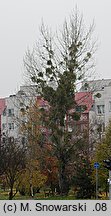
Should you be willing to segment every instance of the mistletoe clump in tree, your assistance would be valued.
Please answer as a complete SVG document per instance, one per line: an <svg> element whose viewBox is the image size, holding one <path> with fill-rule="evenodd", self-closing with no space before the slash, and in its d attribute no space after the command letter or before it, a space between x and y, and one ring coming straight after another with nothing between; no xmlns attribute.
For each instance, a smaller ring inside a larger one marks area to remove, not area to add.
<svg viewBox="0 0 111 216"><path fill-rule="evenodd" d="M77 156L77 151L79 144L80 137L73 139L72 136L74 137L74 133L73 128L69 133L67 119L70 117L77 121L79 118L78 114L76 113L69 114L69 110L74 109L76 106L75 97L74 97L76 90L77 83L82 81L89 76L94 66L93 56L95 51L95 43L92 42L92 35L94 28L94 24L91 25L87 31L84 25L83 18L78 12L76 8L71 15L69 21L65 19L63 26L59 32L53 35L43 23L42 23L40 31L41 33L41 37L34 48L32 52L28 50L25 55L24 62L26 72L29 76L31 81L37 84L37 92L49 103L50 107L48 117L46 116L44 110L42 120L47 128L51 131L50 135L50 139L52 148L52 155L57 157L58 162L59 184L61 195L68 193L69 187L69 179L67 173L67 168L72 159L76 160L74 153L75 151Z"/></svg>

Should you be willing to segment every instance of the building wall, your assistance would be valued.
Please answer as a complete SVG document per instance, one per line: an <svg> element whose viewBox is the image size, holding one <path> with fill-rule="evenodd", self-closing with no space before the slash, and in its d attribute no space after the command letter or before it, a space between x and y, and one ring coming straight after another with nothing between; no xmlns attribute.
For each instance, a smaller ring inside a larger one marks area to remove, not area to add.
<svg viewBox="0 0 111 216"><path fill-rule="evenodd" d="M107 124L108 126L109 120L111 117L111 86L105 86L107 87L103 87L105 88L99 91L95 91L93 94L94 99L95 113L96 119L98 123L101 122L99 123L104 123L106 128ZM99 98L95 96L99 93L101 96Z"/></svg>
<svg viewBox="0 0 111 216"><path fill-rule="evenodd" d="M94 151L94 146L92 145L98 141L100 142L104 136L105 134L105 129L108 125L109 121L111 118L111 79L106 79L108 80L101 80L89 81L88 84L88 88L85 89L84 86L80 89L84 92L92 91L93 97L93 102L94 100L93 107L90 109L89 114L89 129L90 127L89 134L89 138L91 145L91 147Z"/></svg>
<svg viewBox="0 0 111 216"><path fill-rule="evenodd" d="M102 129L101 133L104 132L104 126L106 127L108 124L109 120L111 117L111 84L110 80L102 80L102 82L98 81L92 81L91 84L93 87L96 83L96 89L92 92L88 92L88 91L76 93L75 99L78 106L82 106L86 105L87 109L86 110L81 112L81 117L79 122L78 123L82 127L84 128L87 124L89 128L89 130L92 126L94 132L98 129L98 126L102 125ZM4 102L0 100L0 106L1 114L0 112L1 120L1 133L16 138L21 135L20 134L19 125L23 122L27 121L26 116L21 114L21 109L25 110L33 105L35 100L37 100L36 86L21 86L19 91L15 94L17 95L12 95L4 99L5 102ZM94 133L93 137L94 139L97 134L98 133ZM44 105L44 101L40 101L41 104L42 102L42 106ZM69 126L69 131L71 128L69 124ZM100 97L97 97L98 93ZM39 96L38 98L38 102L39 104Z"/></svg>
<svg viewBox="0 0 111 216"><path fill-rule="evenodd" d="M1 120L1 131L2 135L7 136L14 137L14 139L20 139L18 138L22 137L22 132L20 128L21 128L22 124L26 123L27 119L26 120L26 115L22 115L28 110L29 107L33 105L34 102L36 97L35 92L35 85L34 88L29 86L21 86L19 91L14 95L10 95L9 97L5 98L5 108L3 113L2 111Z"/></svg>
<svg viewBox="0 0 111 216"><path fill-rule="evenodd" d="M18 131L17 124L17 120L16 122L18 115L18 107L16 99L16 96L15 95L11 95L10 97L5 98L5 108L3 112L2 111L1 120L2 124L1 125L1 131L2 135L7 136L9 136L17 138Z"/></svg>
<svg viewBox="0 0 111 216"><path fill-rule="evenodd" d="M89 81L84 81L83 80L82 85L80 89L80 92L87 92L87 91L91 92L92 90L92 92L99 91L103 90L104 88L111 85L111 79L103 79L99 80L95 80Z"/></svg>
<svg viewBox="0 0 111 216"><path fill-rule="evenodd" d="M107 88L106 86L104 90L105 104L105 126L107 126L109 122L109 121L111 118L111 86L107 86Z"/></svg>
<svg viewBox="0 0 111 216"><path fill-rule="evenodd" d="M106 126L107 126L111 117L111 79L103 79L101 80L87 81L82 83L82 87L81 87L80 91L87 92L91 92L93 93L94 105L94 112L93 117L92 117L90 113L90 121L92 121L92 118L94 118L95 120L95 122L103 124L101 123L104 123L106 128ZM98 94L102 95L99 97L97 97ZM87 87L85 87L85 83L87 83Z"/></svg>

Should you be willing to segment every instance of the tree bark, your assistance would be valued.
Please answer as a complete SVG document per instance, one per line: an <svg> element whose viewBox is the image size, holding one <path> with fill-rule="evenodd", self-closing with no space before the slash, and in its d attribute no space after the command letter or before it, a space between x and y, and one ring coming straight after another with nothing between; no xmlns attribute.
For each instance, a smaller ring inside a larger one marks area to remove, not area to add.
<svg viewBox="0 0 111 216"><path fill-rule="evenodd" d="M9 196L9 200L12 200L13 198L13 186L11 186Z"/></svg>
<svg viewBox="0 0 111 216"><path fill-rule="evenodd" d="M67 195L69 191L69 184L67 178L66 169L66 165L64 161L62 161L60 165L59 172L59 182L60 192L61 196Z"/></svg>

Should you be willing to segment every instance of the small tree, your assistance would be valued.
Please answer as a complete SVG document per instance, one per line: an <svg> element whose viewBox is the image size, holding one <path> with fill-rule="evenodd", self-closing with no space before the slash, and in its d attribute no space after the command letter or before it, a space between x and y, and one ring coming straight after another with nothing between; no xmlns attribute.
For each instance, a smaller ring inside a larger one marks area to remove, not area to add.
<svg viewBox="0 0 111 216"><path fill-rule="evenodd" d="M20 183L18 180L23 171L25 167L25 155L26 151L22 146L17 143L13 141L12 141L11 137L6 137L5 140L6 141L2 143L1 150L1 162L0 167L1 165L2 175L3 175L10 190L9 197L10 200L12 200L15 195L16 195L17 191L14 193L14 187L18 188L18 187Z"/></svg>
<svg viewBox="0 0 111 216"><path fill-rule="evenodd" d="M27 194L33 197L34 195L37 191L38 190L42 187L43 187L47 179L47 178L44 174L40 172L40 167L39 169L38 161L34 159L27 161L26 168L25 167L24 171L20 177L20 179L19 179L21 183L20 182L19 188L19 192L23 195Z"/></svg>
<svg viewBox="0 0 111 216"><path fill-rule="evenodd" d="M92 162L94 165L94 162L99 162L100 164L100 168L98 169L99 179L99 187L102 189L100 190L106 191L106 195L107 193L107 191L108 187L107 182L109 174L107 169L103 166L105 165L103 161L104 160L111 159L111 121L109 121L109 124L106 129L104 138L103 139L101 143L96 144L96 148L94 158ZM93 173L94 176L93 177L95 182L95 177L94 179L95 173L95 169Z"/></svg>
<svg viewBox="0 0 111 216"><path fill-rule="evenodd" d="M94 197L94 185L92 179L92 170L91 163L89 159L89 156L86 154L85 156L84 154L78 162L78 167L77 165L75 171L75 175L72 179L72 184L73 184L76 191L76 194L75 195L77 199L79 198L83 199L87 199L89 198L90 200L93 195Z"/></svg>
<svg viewBox="0 0 111 216"><path fill-rule="evenodd" d="M30 105L26 111L26 109L22 111L21 116L22 118L26 120L22 123L24 124L20 124L20 129L22 136L24 136L26 141L27 153L26 168L24 171L24 181L23 179L20 186L20 190L26 193L26 192L33 196L34 192L34 188L40 188L46 181L46 176L41 169L41 164L43 160L44 154L42 147L43 139L41 143L41 137L43 137L42 132L42 126L41 117L40 106L38 105L38 101L36 95L34 98L34 102L31 104Z"/></svg>
<svg viewBox="0 0 111 216"><path fill-rule="evenodd" d="M69 190L69 179L67 175L67 166L72 160L76 160L75 153L79 147L79 141L83 138L75 132L72 127L72 131L68 131L68 119L73 118L76 122L79 118L78 114L74 111L71 115L68 110L75 109L76 105L74 96L76 91L76 84L80 82L86 78L89 73L89 69L93 69L94 64L92 60L95 49L95 43L91 42L92 33L94 28L93 23L90 27L88 31L84 28L83 17L78 15L80 14L75 10L70 17L69 22L66 19L61 30L56 36L51 34L51 32L42 23L41 30L41 38L34 48L32 53L28 50L24 59L25 68L32 82L37 84L37 92L50 104L49 115L47 119L44 111L43 114L43 121L46 128L51 131L50 135L50 139L52 147L52 154L57 158L58 162L59 179L59 183L61 195L67 194Z"/></svg>

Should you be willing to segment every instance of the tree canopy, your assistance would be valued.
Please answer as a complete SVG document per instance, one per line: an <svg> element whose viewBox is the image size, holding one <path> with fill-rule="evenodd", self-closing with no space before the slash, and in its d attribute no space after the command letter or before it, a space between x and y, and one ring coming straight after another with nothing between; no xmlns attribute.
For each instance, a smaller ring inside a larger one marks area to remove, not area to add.
<svg viewBox="0 0 111 216"><path fill-rule="evenodd" d="M85 136L81 133L77 134L77 133L74 129L74 122L78 121L80 116L75 110L77 105L75 101L75 93L77 90L77 84L81 82L89 76L94 67L94 63L93 59L95 50L95 42L92 41L92 37L94 28L94 24L90 25L89 30L86 29L83 20L83 16L75 9L69 18L69 20L65 20L61 29L56 33L52 34L51 30L42 23L40 30L41 38L37 42L32 52L28 50L24 58L24 64L27 75L28 74L29 78L32 83L36 84L37 88L37 93L49 103L49 109L47 115L42 108L42 121L44 125L50 132L49 137L51 148L52 155L56 157L58 161L59 184L60 190L62 195L68 192L69 188L69 177L67 174L67 169L69 165L77 159L84 151ZM71 131L69 131L69 122L72 118L73 124ZM68 112L72 109L73 111L72 113ZM81 147L81 139L82 141L82 150Z"/></svg>

